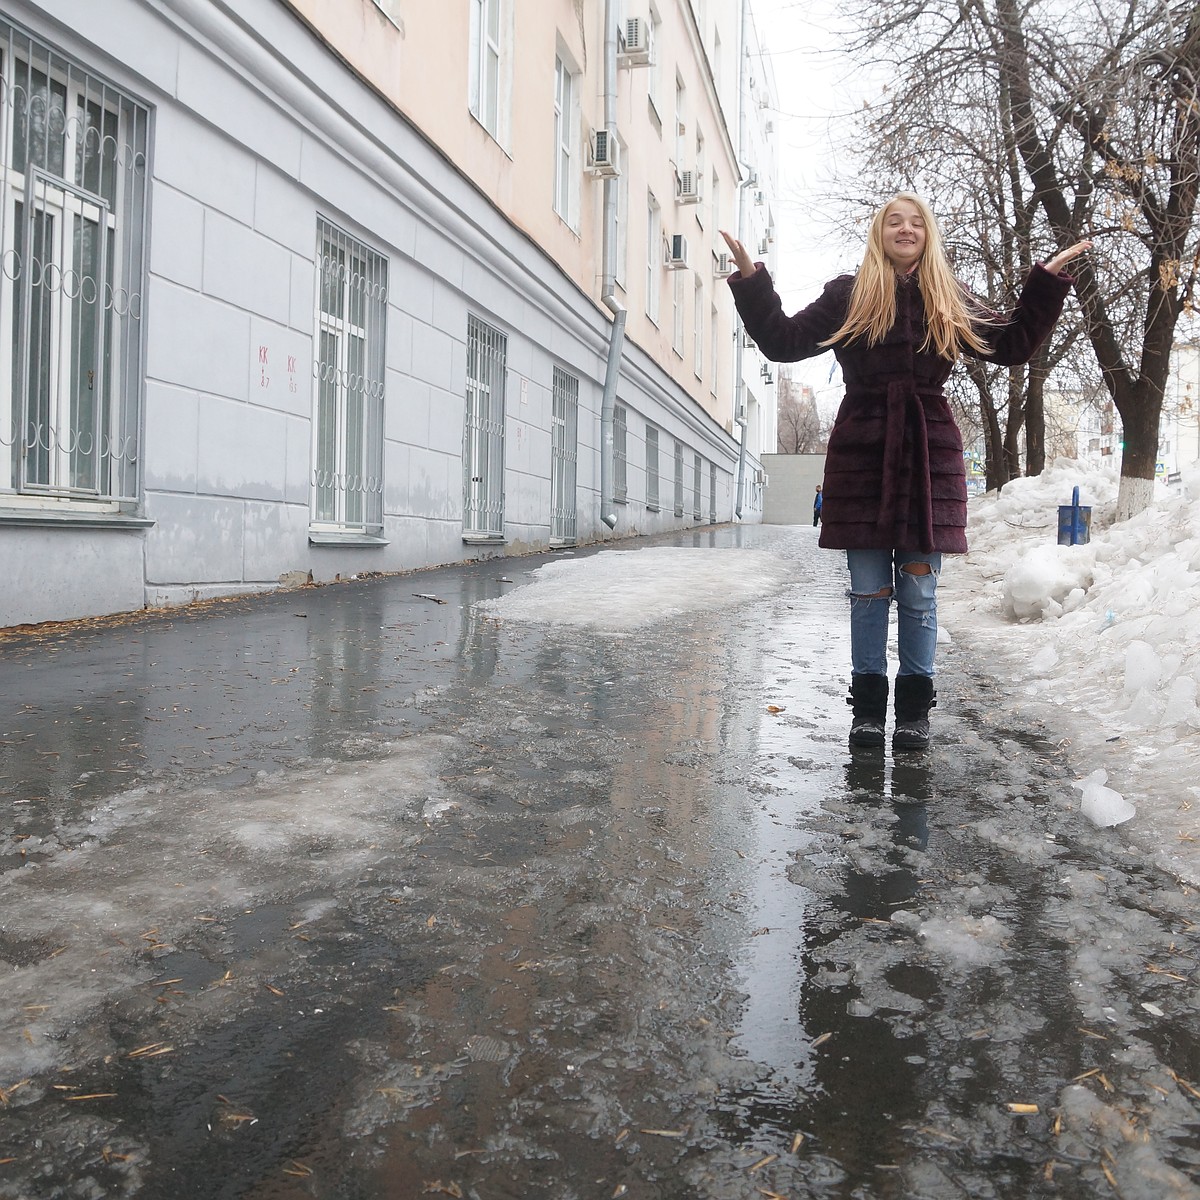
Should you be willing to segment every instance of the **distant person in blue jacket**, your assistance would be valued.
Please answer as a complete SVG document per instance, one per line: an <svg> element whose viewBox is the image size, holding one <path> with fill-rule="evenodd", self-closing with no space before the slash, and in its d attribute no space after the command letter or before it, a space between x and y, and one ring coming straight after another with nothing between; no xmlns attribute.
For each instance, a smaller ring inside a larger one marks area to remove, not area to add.
<svg viewBox="0 0 1200 1200"><path fill-rule="evenodd" d="M822 484L817 484L813 504L813 526L816 527L820 524L823 500L822 495Z"/></svg>

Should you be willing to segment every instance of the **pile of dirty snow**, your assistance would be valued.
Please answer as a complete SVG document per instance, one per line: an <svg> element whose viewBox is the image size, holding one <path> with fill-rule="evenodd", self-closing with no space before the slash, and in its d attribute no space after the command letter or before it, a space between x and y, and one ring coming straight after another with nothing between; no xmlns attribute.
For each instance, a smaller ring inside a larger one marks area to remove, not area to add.
<svg viewBox="0 0 1200 1200"><path fill-rule="evenodd" d="M1150 507L1128 520L1116 523L1117 472L1059 459L1038 478L1019 479L970 503L968 527L969 555L947 558L939 595L940 622L953 641L982 650L1001 687L996 690L1016 707L1040 709L1047 726L1067 738L1086 778L1080 780L1082 810L1100 825L1130 820L1129 837L1156 850L1163 865L1182 878L1200 882L1200 706L1200 464L1196 464L1177 488L1158 487ZM1091 507L1090 542L1079 546L1058 546L1058 506L1070 504L1077 485L1081 504Z"/></svg>

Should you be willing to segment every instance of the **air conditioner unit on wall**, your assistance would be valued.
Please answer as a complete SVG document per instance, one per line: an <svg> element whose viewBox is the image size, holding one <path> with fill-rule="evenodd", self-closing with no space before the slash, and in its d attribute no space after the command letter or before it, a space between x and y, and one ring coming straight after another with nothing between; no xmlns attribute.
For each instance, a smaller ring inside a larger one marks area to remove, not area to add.
<svg viewBox="0 0 1200 1200"><path fill-rule="evenodd" d="M700 180L697 172L690 170L684 170L677 173L677 202L683 204L698 203L700 199Z"/></svg>
<svg viewBox="0 0 1200 1200"><path fill-rule="evenodd" d="M591 168L594 175L598 177L612 177L620 175L619 152L619 142L606 130L595 130L592 140L592 159Z"/></svg>
<svg viewBox="0 0 1200 1200"><path fill-rule="evenodd" d="M628 18L624 23L619 54L619 65L630 67L652 65L651 27L648 21L639 17Z"/></svg>
<svg viewBox="0 0 1200 1200"><path fill-rule="evenodd" d="M668 237L667 248L667 267L672 270L686 269L688 265L687 243L684 235L675 234Z"/></svg>
<svg viewBox="0 0 1200 1200"><path fill-rule="evenodd" d="M725 278L730 274L733 268L732 266L731 255L727 252L714 252L714 275L718 278Z"/></svg>

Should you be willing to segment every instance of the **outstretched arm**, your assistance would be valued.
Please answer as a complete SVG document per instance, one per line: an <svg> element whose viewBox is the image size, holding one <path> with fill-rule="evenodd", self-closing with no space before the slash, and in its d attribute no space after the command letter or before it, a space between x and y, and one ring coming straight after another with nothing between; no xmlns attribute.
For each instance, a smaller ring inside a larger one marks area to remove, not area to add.
<svg viewBox="0 0 1200 1200"><path fill-rule="evenodd" d="M728 280L738 312L747 332L767 358L776 362L791 362L821 354L825 348L820 344L839 328L844 319L850 283L844 279L831 282L817 301L789 317L783 312L781 302L766 268L754 263L744 245L726 231L720 231L738 267L738 273L730 276Z"/></svg>
<svg viewBox="0 0 1200 1200"><path fill-rule="evenodd" d="M1062 250L1045 262L1035 264L1025 283L1015 309L1007 318L992 313L992 327L983 326L978 330L993 349L988 361L1003 366L1018 365L1029 361L1049 335L1060 315L1065 298L1075 280L1062 269L1092 247L1091 240L1082 240Z"/></svg>

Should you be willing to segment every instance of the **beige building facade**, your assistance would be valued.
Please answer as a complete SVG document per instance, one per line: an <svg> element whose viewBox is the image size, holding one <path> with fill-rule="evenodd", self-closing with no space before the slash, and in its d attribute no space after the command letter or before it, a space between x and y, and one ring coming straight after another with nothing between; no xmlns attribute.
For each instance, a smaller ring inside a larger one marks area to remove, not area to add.
<svg viewBox="0 0 1200 1200"><path fill-rule="evenodd" d="M618 29L615 178L619 180L616 289L628 313L625 333L722 426L732 420L733 305L719 268L719 223L736 229L741 174L736 155L740 0L587 0L476 0L439 4L368 0L287 0L329 46L410 121L521 230L599 304L603 272L603 186L608 170L596 164L596 135L604 129L606 10Z"/></svg>

